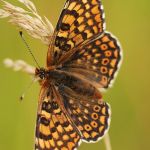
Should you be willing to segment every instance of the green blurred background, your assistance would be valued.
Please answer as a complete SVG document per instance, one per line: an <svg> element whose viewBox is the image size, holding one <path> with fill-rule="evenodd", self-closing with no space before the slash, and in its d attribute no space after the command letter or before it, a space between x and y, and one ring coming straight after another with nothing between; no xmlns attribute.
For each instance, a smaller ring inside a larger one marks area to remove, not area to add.
<svg viewBox="0 0 150 150"><path fill-rule="evenodd" d="M123 48L124 58L122 66L113 88L109 89L108 92L104 94L105 100L111 104L112 110L112 119L110 131L109 133L113 150L150 150L150 39L150 0L139 1L141 0L102 0L105 9L107 29L117 36L121 43ZM34 133L36 116L36 112L39 89L38 83L33 85L22 103L19 102L19 97L21 94L31 81L30 77L24 73L19 72L15 72L10 69L5 68L2 62L4 58L12 58L13 60L22 59L26 61L30 64L34 65L33 59L32 59L20 38L17 28L7 23L7 19L0 19L0 98L0 150L32 150L34 145ZM41 15L47 16L54 25L56 25L59 15L65 1L66 0L33 0ZM27 34L26 38L33 51L37 59L42 66L45 66L47 47L39 41L31 38ZM103 150L105 149L103 140L95 144L82 144L78 150ZM21 5L15 0L8 0L17 5Z"/></svg>

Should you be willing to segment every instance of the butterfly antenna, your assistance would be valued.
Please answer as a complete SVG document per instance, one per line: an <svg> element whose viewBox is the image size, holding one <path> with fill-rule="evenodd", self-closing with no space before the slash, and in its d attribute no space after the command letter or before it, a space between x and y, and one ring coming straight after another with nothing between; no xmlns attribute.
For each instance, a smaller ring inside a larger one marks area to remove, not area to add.
<svg viewBox="0 0 150 150"><path fill-rule="evenodd" d="M39 69L40 68L41 68L33 54L31 49L27 43L23 35L23 32L21 31L19 31L20 36L27 48L29 52L33 58L35 62Z"/></svg>
<svg viewBox="0 0 150 150"><path fill-rule="evenodd" d="M36 78L34 77L30 84L28 86L24 91L20 97L21 98L19 98L21 102L24 98L26 93L30 88L32 85L36 80Z"/></svg>

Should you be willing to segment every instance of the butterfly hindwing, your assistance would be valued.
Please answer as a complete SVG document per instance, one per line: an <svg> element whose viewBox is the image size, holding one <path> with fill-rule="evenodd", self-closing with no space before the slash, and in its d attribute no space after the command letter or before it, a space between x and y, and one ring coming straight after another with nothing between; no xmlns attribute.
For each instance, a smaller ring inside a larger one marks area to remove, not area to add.
<svg viewBox="0 0 150 150"><path fill-rule="evenodd" d="M53 97L52 92L49 90L51 89L47 89L45 93L45 89L41 97L41 104L39 104L39 109L37 117L36 132L35 146L35 150L72 150L79 146L78 145L80 140L80 135L77 133L66 114L62 110L60 106L56 101L55 97Z"/></svg>
<svg viewBox="0 0 150 150"><path fill-rule="evenodd" d="M59 58L66 52L77 47L77 46L82 44L86 42L102 33L104 29L104 17L103 8L101 2L98 0L67 0L65 4L64 8L61 14L55 30L54 37L52 45L54 45L54 47L49 50L48 53L48 57L53 57L53 64L56 64ZM48 66L52 63L48 61L47 64ZM52 50L53 52L50 51Z"/></svg>
<svg viewBox="0 0 150 150"><path fill-rule="evenodd" d="M109 105L101 100L96 100L86 101L82 100L78 101L73 99L67 99L67 102L66 107L71 117L78 129L81 133L82 137L81 137L83 141L88 142L95 142L102 138L106 132L109 128L110 118L111 117Z"/></svg>
<svg viewBox="0 0 150 150"><path fill-rule="evenodd" d="M64 65L65 70L69 72L75 73L83 76L89 80L100 84L99 88L108 88L108 87L113 79L114 79L115 75L118 70L121 58L121 53L120 46L117 41L111 34L112 33L103 33L101 36L94 40L90 42L86 45L84 46L80 49L71 57L69 61L67 61Z"/></svg>

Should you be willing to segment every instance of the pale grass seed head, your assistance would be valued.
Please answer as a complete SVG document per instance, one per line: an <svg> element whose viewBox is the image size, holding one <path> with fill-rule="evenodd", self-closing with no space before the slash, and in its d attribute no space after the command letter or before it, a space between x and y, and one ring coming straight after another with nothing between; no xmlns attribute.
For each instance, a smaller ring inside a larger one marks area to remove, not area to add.
<svg viewBox="0 0 150 150"><path fill-rule="evenodd" d="M29 0L17 0L26 7L26 9L16 6L6 1L2 0L0 0L0 3L2 3L2 7L0 10L0 18L8 18L10 23L17 26L18 27L22 30L25 30L28 34L34 38L39 39L44 43L44 44L49 45L50 38L52 35L54 31L54 29L50 21L45 17L42 18L38 13L36 8L34 4ZM4 61L5 66L14 70L15 71L22 71L26 73L34 76L35 72L35 67L32 66L22 60L18 60L14 61L12 59L8 58L7 57Z"/></svg>
<svg viewBox="0 0 150 150"><path fill-rule="evenodd" d="M34 67L30 65L24 61L23 60L19 60L13 61L12 59L8 58L4 59L4 62L3 62L6 67L9 68L13 69L15 71L21 71L33 76L34 76L35 72L35 67Z"/></svg>
<svg viewBox="0 0 150 150"><path fill-rule="evenodd" d="M24 5L25 5L26 9L21 8L17 6L15 6L3 0L0 0L3 6L1 10L0 8L0 18L9 18L9 22L21 28L21 30L24 29L28 34L34 38L39 39L45 44L49 45L50 37L52 36L54 29L50 21L45 17L42 18L38 13L36 8L34 4L29 0L17 0Z"/></svg>

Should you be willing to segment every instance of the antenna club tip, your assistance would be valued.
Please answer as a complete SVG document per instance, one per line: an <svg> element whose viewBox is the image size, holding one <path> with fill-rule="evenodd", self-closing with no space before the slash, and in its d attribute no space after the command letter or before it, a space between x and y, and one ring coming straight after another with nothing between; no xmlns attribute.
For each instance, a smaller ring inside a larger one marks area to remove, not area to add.
<svg viewBox="0 0 150 150"><path fill-rule="evenodd" d="M20 95L20 98L19 98L21 102L24 98L24 93L21 97Z"/></svg>
<svg viewBox="0 0 150 150"><path fill-rule="evenodd" d="M22 36L23 32L21 31L19 31L20 36Z"/></svg>

